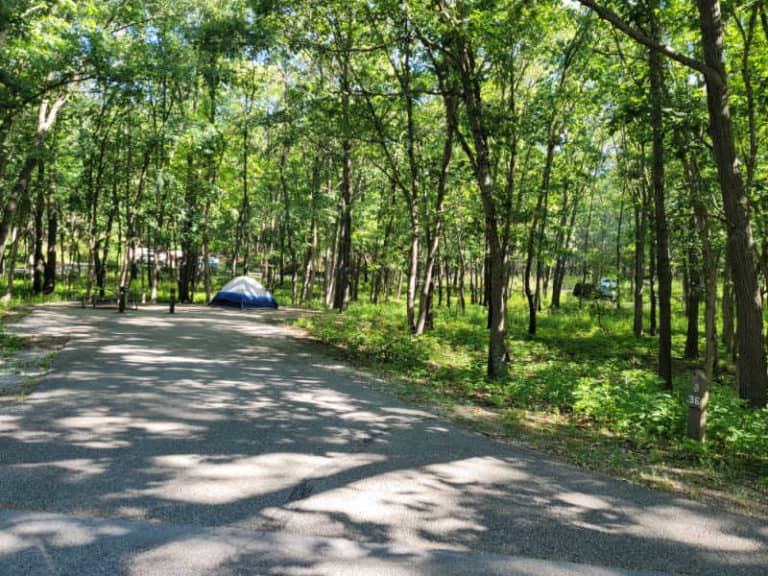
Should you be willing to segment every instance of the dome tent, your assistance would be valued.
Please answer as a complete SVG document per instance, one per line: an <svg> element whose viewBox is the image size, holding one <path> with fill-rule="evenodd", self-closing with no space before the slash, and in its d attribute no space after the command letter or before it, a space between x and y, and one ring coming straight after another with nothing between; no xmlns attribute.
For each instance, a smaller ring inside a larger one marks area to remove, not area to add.
<svg viewBox="0 0 768 576"><path fill-rule="evenodd" d="M248 308L278 308L278 303L270 293L256 280L247 276L240 276L231 280L220 289L208 305L214 305L234 307L243 309Z"/></svg>

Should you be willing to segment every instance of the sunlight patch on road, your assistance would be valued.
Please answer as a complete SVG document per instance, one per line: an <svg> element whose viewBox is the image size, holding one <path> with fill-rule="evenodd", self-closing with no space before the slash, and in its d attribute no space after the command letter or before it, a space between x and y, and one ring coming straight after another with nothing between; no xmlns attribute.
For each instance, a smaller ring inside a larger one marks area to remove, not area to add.
<svg viewBox="0 0 768 576"><path fill-rule="evenodd" d="M632 517L637 523L636 529L630 530L629 533L661 533L665 539L692 546L699 547L704 538L711 542L710 548L723 552L758 552L763 550L768 561L768 554L759 540L751 538L744 538L724 530L722 524L718 519L711 516L705 516L698 512L685 509L681 506L673 506L663 507L657 506L634 511Z"/></svg>
<svg viewBox="0 0 768 576"><path fill-rule="evenodd" d="M14 431L18 430L21 419L19 416L9 415L0 415L0 433Z"/></svg>
<svg viewBox="0 0 768 576"><path fill-rule="evenodd" d="M129 574L134 575L158 574L165 570L169 573L183 574L190 576L211 574L224 564L232 562L237 558L238 552L236 547L218 540L199 538L189 538L183 540L175 541L138 555L132 560Z"/></svg>
<svg viewBox="0 0 768 576"><path fill-rule="evenodd" d="M274 453L242 458L225 456L213 457L194 454L185 454L161 456L152 459L154 466L143 471L149 474L171 476L164 482L160 482L154 487L135 493L173 501L213 505L220 505L292 488L304 480L337 474L344 471L381 461L385 457L374 454L344 454L328 453L324 456L287 453Z"/></svg>
<svg viewBox="0 0 768 576"><path fill-rule="evenodd" d="M597 496L581 492L572 492L568 493L559 493L557 496L558 500L561 500L573 506L585 509L594 510L602 510L611 509L611 504L605 500Z"/></svg>
<svg viewBox="0 0 768 576"><path fill-rule="evenodd" d="M13 468L21 470L38 469L51 467L60 469L66 471L69 475L62 480L64 482L78 482L86 480L92 477L100 475L106 472L111 464L111 459L72 459L37 463L18 464Z"/></svg>
<svg viewBox="0 0 768 576"><path fill-rule="evenodd" d="M24 540L12 534L5 532L0 532L0 555L9 555L22 550L27 547Z"/></svg>
<svg viewBox="0 0 768 576"><path fill-rule="evenodd" d="M58 548L68 548L86 546L94 543L103 537L120 537L127 534L128 530L122 527L113 525L91 526L74 519L69 519L56 515L40 515L35 518L28 518L5 527L0 536L0 555L13 553L28 548L44 549L53 547Z"/></svg>
<svg viewBox="0 0 768 576"><path fill-rule="evenodd" d="M472 535L488 531L472 503L479 497L503 495L503 486L527 479L528 475L510 463L491 457L477 457L426 466L422 468L393 471L347 484L338 489L318 494L289 505L290 512L296 513L303 528L311 527L313 533L343 536L346 522L363 525L374 524L381 526L387 532L387 541L391 544L415 545L426 549L449 548L465 549L462 545L456 543L455 535L462 535L461 541L472 540ZM278 518L286 515L285 511L275 508L265 510L265 515Z"/></svg>
<svg viewBox="0 0 768 576"><path fill-rule="evenodd" d="M94 442L105 442L110 443L116 440L116 436L126 434L136 430L140 430L148 434L169 438L186 439L195 434L206 431L205 427L182 422L175 420L155 420L130 416L113 416L98 414L67 417L60 419L55 422L56 427L68 434L69 441L73 443Z"/></svg>
<svg viewBox="0 0 768 576"><path fill-rule="evenodd" d="M146 364L155 365L159 364L176 366L181 365L226 365L232 363L229 359L219 360L208 357L198 357L171 355L170 351L161 349L152 349L144 347L131 345L113 345L102 347L100 354L121 356L121 362L129 364Z"/></svg>

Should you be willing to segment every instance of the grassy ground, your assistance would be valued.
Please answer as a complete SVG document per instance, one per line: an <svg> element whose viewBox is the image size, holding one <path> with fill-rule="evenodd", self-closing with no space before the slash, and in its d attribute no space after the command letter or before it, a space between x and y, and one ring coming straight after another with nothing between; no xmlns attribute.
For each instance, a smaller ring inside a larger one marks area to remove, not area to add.
<svg viewBox="0 0 768 576"><path fill-rule="evenodd" d="M405 399L433 406L485 434L521 441L588 468L761 516L768 516L768 410L748 410L734 394L727 364L713 387L708 417L708 439L703 445L684 438L687 414L686 396L692 363L679 358L684 345L685 323L676 324L673 351L677 352L673 390L664 389L655 375L656 338L635 338L631 331L631 310L618 311L611 305L569 302L557 313L542 312L536 337L527 336L527 314L521 300L510 305L509 376L493 383L484 377L486 347L485 310L474 306L462 315L446 309L438 310L434 330L423 338L413 338L406 329L403 304L376 306L353 304L345 314L328 313L305 316L297 322L314 337L332 346L345 358L361 366L374 369L397 381L396 392Z"/></svg>

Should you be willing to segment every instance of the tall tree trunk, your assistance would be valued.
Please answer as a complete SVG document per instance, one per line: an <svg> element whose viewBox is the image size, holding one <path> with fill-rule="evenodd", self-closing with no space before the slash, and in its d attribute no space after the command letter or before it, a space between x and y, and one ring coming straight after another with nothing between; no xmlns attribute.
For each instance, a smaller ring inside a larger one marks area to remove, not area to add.
<svg viewBox="0 0 768 576"><path fill-rule="evenodd" d="M759 289L754 245L748 207L748 199L745 194L737 160L728 100L727 77L723 60L723 26L719 0L698 0L704 57L705 62L710 71L705 77L713 150L718 171L728 235L728 248L737 306L738 339L737 378L740 396L756 407L765 406L768 401L768 376L763 325L762 296Z"/></svg>
<svg viewBox="0 0 768 576"><path fill-rule="evenodd" d="M290 197L285 173L287 157L287 149L283 147L280 157L279 177L283 203L284 215L284 221L283 226L285 233L285 237L290 258L291 274L292 280L291 284L292 288L291 293L291 303L294 307L297 302L298 269L296 249L294 244L291 214Z"/></svg>
<svg viewBox="0 0 768 576"><path fill-rule="evenodd" d="M702 245L705 305L705 355L704 366L707 380L711 382L717 367L717 359L718 351L716 329L717 276L717 265L711 242L711 236L709 218L706 208L701 200L694 200L694 211L697 228Z"/></svg>
<svg viewBox="0 0 768 576"><path fill-rule="evenodd" d="M541 217L545 191L542 187L539 191L532 224L529 232L526 253L526 260L524 272L524 290L528 305L529 319L528 333L532 335L536 334L537 324L537 309L534 289L531 284L531 279L536 250L536 240L539 229L539 220Z"/></svg>
<svg viewBox="0 0 768 576"><path fill-rule="evenodd" d="M406 293L406 313L409 330L413 333L418 333L415 308L418 274L419 252L419 243L421 234L417 203L415 198L409 198L409 217L410 225L409 246L407 286Z"/></svg>
<svg viewBox="0 0 768 576"><path fill-rule="evenodd" d="M688 245L686 266L688 279L688 289L686 295L687 333L684 356L689 359L697 359L699 354L699 309L702 289L701 280L700 260L694 235L697 225L696 219L692 218L690 223L689 232L690 237L686 239Z"/></svg>
<svg viewBox="0 0 768 576"><path fill-rule="evenodd" d="M616 248L616 309L621 311L622 303L621 280L623 275L622 272L622 227L624 215L624 205L626 190L626 188L623 188L621 197L619 217L617 229Z"/></svg>
<svg viewBox="0 0 768 576"><path fill-rule="evenodd" d="M19 203L23 202L28 190L29 184L46 139L55 122L61 107L65 104L69 93L57 97L52 103L48 98L42 100L38 113L37 126L34 139L30 149L20 169L14 184L6 196L2 219L0 223L0 262L4 260L5 245L13 223Z"/></svg>
<svg viewBox="0 0 768 576"><path fill-rule="evenodd" d="M462 95L467 110L474 149L470 147L463 137L460 140L465 151L470 158L478 187L485 217L485 235L488 247L487 268L487 294L489 337L487 364L487 374L490 379L501 378L506 372L506 300L504 295L507 278L505 272L505 256L500 236L496 204L496 197L492 175L486 121L483 114L480 83L476 70L475 58L463 36L458 36L458 41Z"/></svg>
<svg viewBox="0 0 768 576"><path fill-rule="evenodd" d="M45 162L41 159L38 163L38 189L34 208L33 273L33 294L42 294L44 282L44 274L43 239L44 235L43 222L43 218L45 210Z"/></svg>
<svg viewBox="0 0 768 576"><path fill-rule="evenodd" d="M335 274L333 304L333 308L339 311L345 310L347 306L347 301L349 294L351 258L351 236L352 232L351 219L352 198L351 189L351 139L345 139L342 145L342 182L339 203L339 220L338 224L339 236L336 253L335 264Z"/></svg>
<svg viewBox="0 0 768 576"><path fill-rule="evenodd" d="M45 263L43 286L44 293L49 294L54 291L56 284L57 262L58 213L57 203L53 194L53 190L49 190L47 202L47 255ZM55 177L49 176L51 187L55 185Z"/></svg>
<svg viewBox="0 0 768 576"><path fill-rule="evenodd" d="M657 50L649 50L649 63L652 140L652 159L651 174L655 209L656 257L658 284L659 326L659 342L658 373L668 388L672 388L671 312L671 288L672 284L668 227L665 204L664 167L665 160L663 115L664 99L664 80L663 57ZM662 35L657 13L660 9L660 0L656 0L651 3L649 12L651 32L651 37L660 43Z"/></svg>
<svg viewBox="0 0 768 576"><path fill-rule="evenodd" d="M650 306L649 317L649 335L656 337L658 332L657 313L657 298L656 287L657 273L656 258L657 256L655 230L652 230L650 237L649 248L649 267L648 271L649 277L649 302Z"/></svg>
<svg viewBox="0 0 768 576"><path fill-rule="evenodd" d="M711 382L716 370L718 351L716 327L717 281L717 258L712 246L709 214L705 202L705 194L700 172L695 154L686 152L685 147L681 147L680 154L685 176L689 186L693 211L694 228L700 242L702 259L701 267L703 279L703 292L705 304L705 348L704 369L708 382ZM689 257L694 256L692 266L696 266L694 250ZM682 134L678 140L682 145Z"/></svg>
<svg viewBox="0 0 768 576"><path fill-rule="evenodd" d="M18 227L13 227L10 237L11 243L11 248L6 268L7 275L8 275L6 288L6 292L0 301L4 304L8 304L11 300L13 295L13 289L15 277L15 269L18 252L18 246L21 234Z"/></svg>
<svg viewBox="0 0 768 576"><path fill-rule="evenodd" d="M309 242L306 248L304 260L304 268L303 283L300 295L300 304L304 305L312 300L314 277L314 262L318 247L318 226L317 217L321 178L321 166L319 157L316 155L313 161L310 182L311 199L310 206L310 225Z"/></svg>
<svg viewBox="0 0 768 576"><path fill-rule="evenodd" d="M195 234L199 184L194 168L194 159L191 150L187 156L185 202L186 210L183 217L181 233L182 260L179 267L178 276L178 289L179 301L183 303L192 303L194 296L193 287L199 249Z"/></svg>
<svg viewBox="0 0 768 576"><path fill-rule="evenodd" d="M647 230L646 205L644 187L640 185L636 196L634 208L635 216L635 248L634 269L633 320L633 332L635 337L639 338L643 336L643 303L645 268L645 255Z"/></svg>
<svg viewBox="0 0 768 576"><path fill-rule="evenodd" d="M437 259L442 232L444 208L447 185L448 173L453 150L457 101L452 94L445 93L443 97L446 114L446 128L441 165L438 177L436 206L430 245L428 251L420 297L419 314L416 326L416 334L421 335L429 324L428 320L431 316L431 297L433 281L433 273Z"/></svg>
<svg viewBox="0 0 768 576"><path fill-rule="evenodd" d="M572 199L569 203L570 196L567 189L563 191L563 202L557 236L555 240L555 244L557 251L554 273L550 308L559 310L561 302L561 295L565 277L568 257L570 250L570 245L576 217L579 199L583 193L583 189L574 194Z"/></svg>
<svg viewBox="0 0 768 576"><path fill-rule="evenodd" d="M466 311L465 283L466 267L466 263L464 255L464 250L462 237L460 231L456 236L456 247L458 263L458 284L457 289L458 293L457 300L457 310L462 312Z"/></svg>
<svg viewBox="0 0 768 576"><path fill-rule="evenodd" d="M724 349L729 356L735 359L736 355L735 338L735 307L734 290L730 263L728 257L726 257L725 274L724 273L722 292L722 335L721 337Z"/></svg>
<svg viewBox="0 0 768 576"><path fill-rule="evenodd" d="M346 309L350 287L350 274L352 251L352 139L351 112L351 76L350 63L353 40L350 27L352 15L347 13L347 30L340 29L342 22L334 21L335 35L340 71L341 109L341 144L342 178L339 202L339 239L335 262L335 282L333 298L333 308L340 312Z"/></svg>
<svg viewBox="0 0 768 576"><path fill-rule="evenodd" d="M582 260L581 281L581 285L585 287L587 280L589 262L587 258L590 246L590 240L592 225L592 219L594 204L594 188L592 188L590 192L590 200L585 231L584 236L584 240L582 246ZM579 300L580 307L583 300L581 296Z"/></svg>

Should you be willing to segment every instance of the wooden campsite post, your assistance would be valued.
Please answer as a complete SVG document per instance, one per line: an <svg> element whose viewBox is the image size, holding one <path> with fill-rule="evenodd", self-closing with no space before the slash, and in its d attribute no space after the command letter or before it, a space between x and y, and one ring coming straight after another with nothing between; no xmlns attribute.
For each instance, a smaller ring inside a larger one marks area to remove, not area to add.
<svg viewBox="0 0 768 576"><path fill-rule="evenodd" d="M175 288L171 288L170 291L170 313L173 314L175 313Z"/></svg>
<svg viewBox="0 0 768 576"><path fill-rule="evenodd" d="M118 310L121 314L125 311L126 303L126 290L125 286L120 286L119 290L118 299Z"/></svg>
<svg viewBox="0 0 768 576"><path fill-rule="evenodd" d="M689 408L687 433L689 437L700 442L705 441L706 418L709 390L709 381L704 371L700 369L694 369L692 373L688 399Z"/></svg>

